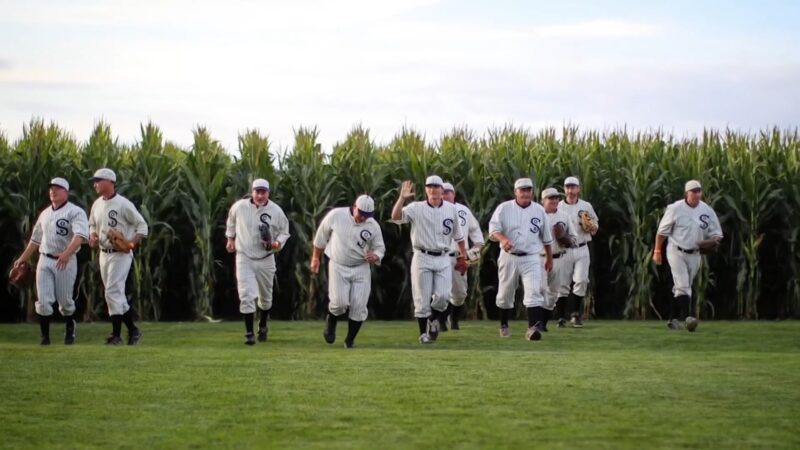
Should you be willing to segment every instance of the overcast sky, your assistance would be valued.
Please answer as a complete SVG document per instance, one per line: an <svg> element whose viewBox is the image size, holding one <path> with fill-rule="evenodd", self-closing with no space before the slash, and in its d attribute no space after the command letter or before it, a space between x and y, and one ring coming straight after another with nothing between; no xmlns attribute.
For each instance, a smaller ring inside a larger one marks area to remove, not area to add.
<svg viewBox="0 0 800 450"><path fill-rule="evenodd" d="M256 127L280 147L291 146L294 127L317 125L324 149L343 139L354 124L362 123L380 143L388 141L406 124L434 139L453 126L466 125L481 134L490 127L511 123L536 129L568 123L599 130L625 125L630 129L662 128L680 136L694 134L706 127L729 127L751 132L768 126L797 127L800 117L800 1L470 1L400 0L186 1L0 0L0 131L15 140L32 116L54 121L85 141L97 120L106 120L125 143L136 140L140 123L151 120L162 128L167 139L189 146L193 127L204 124L229 149L235 152L238 132Z"/></svg>

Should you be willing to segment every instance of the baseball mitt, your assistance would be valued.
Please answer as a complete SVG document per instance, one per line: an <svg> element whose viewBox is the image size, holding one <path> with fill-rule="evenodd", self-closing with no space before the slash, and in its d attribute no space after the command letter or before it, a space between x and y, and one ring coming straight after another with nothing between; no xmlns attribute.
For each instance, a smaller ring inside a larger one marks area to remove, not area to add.
<svg viewBox="0 0 800 450"><path fill-rule="evenodd" d="M586 212L582 212L580 216L581 223L581 227L585 232L590 233L596 229L596 225L590 214Z"/></svg>
<svg viewBox="0 0 800 450"><path fill-rule="evenodd" d="M574 242L567 233L567 229L565 224L561 222L557 222L553 227L553 234L556 241L563 247L569 248L574 246Z"/></svg>
<svg viewBox="0 0 800 450"><path fill-rule="evenodd" d="M261 242L266 250L271 250L272 248L273 237L272 236L269 224L264 223L260 225L259 229Z"/></svg>
<svg viewBox="0 0 800 450"><path fill-rule="evenodd" d="M108 230L107 237L112 247L115 251L125 253L129 252L132 248L131 244L119 230L113 228Z"/></svg>
<svg viewBox="0 0 800 450"><path fill-rule="evenodd" d="M481 252L480 247L471 247L467 252L467 264L471 266L476 265L480 262Z"/></svg>
<svg viewBox="0 0 800 450"><path fill-rule="evenodd" d="M15 266L10 270L8 278L10 283L20 288L28 287L33 284L34 276L33 270L31 266L28 262L23 262Z"/></svg>
<svg viewBox="0 0 800 450"><path fill-rule="evenodd" d="M690 316L685 319L685 325L686 329L690 332L695 332L697 328L699 321L695 318Z"/></svg>
<svg viewBox="0 0 800 450"><path fill-rule="evenodd" d="M708 239L702 240L697 242L696 244L699 250L700 254L713 254L717 252L719 248L719 242L715 239Z"/></svg>
<svg viewBox="0 0 800 450"><path fill-rule="evenodd" d="M454 268L455 268L455 270L462 274L462 275L466 273L468 268L468 264L466 258L459 257Z"/></svg>

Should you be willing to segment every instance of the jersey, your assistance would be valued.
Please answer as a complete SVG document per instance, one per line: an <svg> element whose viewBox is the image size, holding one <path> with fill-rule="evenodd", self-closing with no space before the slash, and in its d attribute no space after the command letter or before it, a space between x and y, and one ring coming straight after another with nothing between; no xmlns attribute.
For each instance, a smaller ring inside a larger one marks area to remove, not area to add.
<svg viewBox="0 0 800 450"><path fill-rule="evenodd" d="M106 249L114 248L107 237L107 232L113 228L121 232L129 242L137 234L143 236L148 236L148 226L144 219L135 207L127 198L115 193L111 198L107 199L100 197L92 205L89 218L89 233L98 235L101 248Z"/></svg>
<svg viewBox="0 0 800 450"><path fill-rule="evenodd" d="M465 234L468 238L472 246L482 246L484 243L484 238L479 223L467 206L460 203L454 203L456 208L460 226ZM458 252L458 246L455 241L451 243L450 252ZM471 247L467 244L467 248Z"/></svg>
<svg viewBox="0 0 800 450"><path fill-rule="evenodd" d="M31 242L39 246L39 251L44 254L55 255L64 251L76 235L88 240L89 235L88 220L85 210L70 202L66 202L57 208L47 207L41 212L33 228Z"/></svg>
<svg viewBox="0 0 800 450"><path fill-rule="evenodd" d="M382 259L385 253L385 247L380 226L372 217L361 223L357 223L353 217L350 207L339 207L331 210L323 219L316 232L313 245L318 248L324 248L327 256L336 263L345 266L356 266L367 263L365 259L367 250L372 250L378 258Z"/></svg>
<svg viewBox="0 0 800 450"><path fill-rule="evenodd" d="M590 215L599 228L599 219L592 206L589 202L579 198L575 204L570 204L566 202L566 199L561 200L558 205L558 211L564 212L569 218L577 239L577 244L582 244L592 240L592 234L584 231L581 225L581 220L580 216L585 212L590 214Z"/></svg>
<svg viewBox="0 0 800 450"><path fill-rule="evenodd" d="M514 247L511 252L517 253L538 254L544 251L543 245L552 244L552 229L544 209L539 203L531 202L527 207L522 207L513 199L500 204L495 210L489 224L489 236L498 232L502 233L511 240Z"/></svg>
<svg viewBox="0 0 800 450"><path fill-rule="evenodd" d="M403 208L401 223L412 223L411 234L411 243L414 248L429 251L437 251L448 252L453 241L458 242L464 240L464 233L458 217L458 212L454 204L444 201L439 207L435 207L426 201L419 201L411 203Z"/></svg>
<svg viewBox="0 0 800 450"><path fill-rule="evenodd" d="M269 201L263 206L256 205L251 198L244 198L234 203L229 211L226 226L226 237L236 239L236 251L252 259L262 259L272 254L272 250L265 249L261 242L260 226L268 223L273 239L279 241L282 249L290 237L288 220L282 209L274 201Z"/></svg>
<svg viewBox="0 0 800 450"><path fill-rule="evenodd" d="M547 213L547 217L550 223L551 229L561 222L565 227L567 236L576 241L577 238L574 226L565 212L558 209L552 213ZM555 236L553 236L554 240L553 247L553 254L563 253L568 247L561 246L559 242L555 241Z"/></svg>
<svg viewBox="0 0 800 450"><path fill-rule="evenodd" d="M668 236L671 243L685 250L693 250L697 248L696 241L717 237L722 239L723 235L719 220L715 212L709 205L702 201L693 209L686 201L682 199L670 204L667 208L661 220L657 231L659 235Z"/></svg>

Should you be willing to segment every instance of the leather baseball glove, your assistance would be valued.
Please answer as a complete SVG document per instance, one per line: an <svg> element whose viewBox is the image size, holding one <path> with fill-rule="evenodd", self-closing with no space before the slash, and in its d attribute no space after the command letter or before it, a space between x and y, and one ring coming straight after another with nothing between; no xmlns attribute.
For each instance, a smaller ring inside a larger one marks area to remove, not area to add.
<svg viewBox="0 0 800 450"><path fill-rule="evenodd" d="M467 252L467 263L469 266L476 265L480 262L481 252L481 247L471 247Z"/></svg>
<svg viewBox="0 0 800 450"><path fill-rule="evenodd" d="M264 223L260 225L259 229L260 233L260 237L262 245L266 250L272 250L273 237L272 236L269 224Z"/></svg>
<svg viewBox="0 0 800 450"><path fill-rule="evenodd" d="M131 244L119 230L113 228L108 230L107 237L113 249L119 252L125 253L129 252L132 248Z"/></svg>
<svg viewBox="0 0 800 450"><path fill-rule="evenodd" d="M468 264L466 258L460 256L457 260L455 267L455 270L462 274L462 275L467 272L468 268Z"/></svg>
<svg viewBox="0 0 800 450"><path fill-rule="evenodd" d="M717 252L719 248L719 242L715 239L708 239L702 240L697 242L696 244L699 250L699 254L713 254Z"/></svg>
<svg viewBox="0 0 800 450"><path fill-rule="evenodd" d="M596 229L596 225L593 219L589 213L584 212L580 215L581 223L581 227L585 232L590 233Z"/></svg>
<svg viewBox="0 0 800 450"><path fill-rule="evenodd" d="M34 280L34 273L31 265L27 262L23 262L11 268L8 276L9 282L19 288L23 288L31 286Z"/></svg>
<svg viewBox="0 0 800 450"><path fill-rule="evenodd" d="M553 234L556 241L563 247L569 248L574 247L574 242L567 233L567 229L565 224L561 222L557 222L553 227Z"/></svg>

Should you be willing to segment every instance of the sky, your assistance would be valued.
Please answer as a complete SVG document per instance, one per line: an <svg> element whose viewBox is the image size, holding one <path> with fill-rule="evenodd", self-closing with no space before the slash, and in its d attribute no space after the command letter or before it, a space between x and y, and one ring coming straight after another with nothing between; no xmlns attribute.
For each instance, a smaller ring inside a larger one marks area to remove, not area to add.
<svg viewBox="0 0 800 450"><path fill-rule="evenodd" d="M99 120L109 123L122 142L132 143L138 138L140 124L153 121L170 141L189 147L195 127L204 125L229 151L236 152L238 134L253 128L268 136L274 148L291 148L294 130L301 126L317 126L324 150L343 140L352 128L361 123L378 143L388 142L404 127L414 128L433 141L453 127L468 126L480 135L490 128L511 124L535 130L571 124L586 129L664 130L679 137L694 135L709 127L755 132L766 127L796 128L800 119L800 1L555 1L347 0L239 1L0 0L0 132L15 141L32 117L55 122L83 141Z"/></svg>

